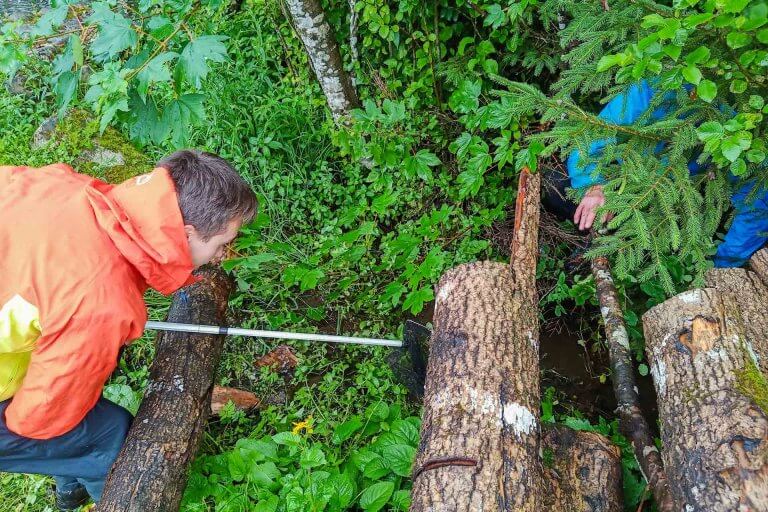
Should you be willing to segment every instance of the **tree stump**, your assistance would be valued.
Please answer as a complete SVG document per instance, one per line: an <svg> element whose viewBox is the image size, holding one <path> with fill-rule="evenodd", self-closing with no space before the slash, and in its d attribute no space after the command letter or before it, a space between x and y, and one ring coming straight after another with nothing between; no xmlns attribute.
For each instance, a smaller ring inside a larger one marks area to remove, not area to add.
<svg viewBox="0 0 768 512"><path fill-rule="evenodd" d="M657 393L664 451L662 455L671 493L677 510L711 512L768 510L768 418L765 411L765 378L759 371L745 340L745 331L738 305L727 295L710 287L680 294L649 310L643 317L647 355Z"/></svg>
<svg viewBox="0 0 768 512"><path fill-rule="evenodd" d="M125 443L109 474L102 498L95 509L99 512L136 512L177 511L186 485L188 467L196 452L209 414L214 375L218 365L224 336L171 332L160 332L157 337L156 355L150 370L150 381ZM225 273L218 269L207 269L198 273L202 280L176 293L167 319L172 322L218 325L224 324L227 302L233 285Z"/></svg>
<svg viewBox="0 0 768 512"><path fill-rule="evenodd" d="M596 433L576 431L563 426L550 425L543 429L542 437L544 476L548 486L543 494L543 510L551 512L619 512L623 510L621 454L619 449L603 436Z"/></svg>

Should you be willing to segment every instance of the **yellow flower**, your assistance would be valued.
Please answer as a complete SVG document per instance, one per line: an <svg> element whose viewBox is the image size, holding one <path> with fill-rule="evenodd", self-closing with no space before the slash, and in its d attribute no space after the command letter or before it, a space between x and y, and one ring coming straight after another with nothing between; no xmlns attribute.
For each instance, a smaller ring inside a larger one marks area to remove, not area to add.
<svg viewBox="0 0 768 512"><path fill-rule="evenodd" d="M308 435L314 433L313 426L313 418L311 415L306 418L306 420L295 423L293 425L292 433L297 434L304 429L304 433Z"/></svg>

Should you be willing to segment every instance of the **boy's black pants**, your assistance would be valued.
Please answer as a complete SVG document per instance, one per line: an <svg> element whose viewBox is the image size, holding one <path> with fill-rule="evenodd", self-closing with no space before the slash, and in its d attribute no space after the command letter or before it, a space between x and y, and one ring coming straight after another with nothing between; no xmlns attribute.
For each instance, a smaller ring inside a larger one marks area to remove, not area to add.
<svg viewBox="0 0 768 512"><path fill-rule="evenodd" d="M0 402L0 471L19 473L35 473L53 476L58 489L67 491L82 483L94 501L99 501L107 474L118 454L124 441L132 420L131 414L125 409L105 399L101 398L81 422L69 432L55 438L44 440L33 439L20 436L8 430L5 421L5 410L11 400Z"/></svg>

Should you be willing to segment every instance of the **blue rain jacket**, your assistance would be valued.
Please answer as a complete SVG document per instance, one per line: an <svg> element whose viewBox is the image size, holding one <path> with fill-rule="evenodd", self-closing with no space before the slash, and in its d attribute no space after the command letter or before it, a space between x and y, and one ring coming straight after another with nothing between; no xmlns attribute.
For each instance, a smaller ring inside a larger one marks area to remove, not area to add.
<svg viewBox="0 0 768 512"><path fill-rule="evenodd" d="M733 222L723 242L719 245L714 261L716 267L734 267L743 265L753 253L762 247L768 239L768 190L760 190L751 202L747 200L755 184L747 183L736 191L732 198L735 214ZM598 117L606 121L619 125L631 125L647 111L657 91L645 80L629 87L626 92L616 96L603 108ZM567 159L567 167L572 187L578 189L595 185L603 181L601 177L593 175L595 163L581 164L579 150L574 150ZM650 116L652 122L662 120L672 109L670 102L674 101L675 92L668 92L663 102ZM597 156L608 145L616 142L615 137L594 141L589 148L589 156ZM700 172L703 168L694 160L687 165L692 175ZM661 143L656 149L660 151L665 144Z"/></svg>

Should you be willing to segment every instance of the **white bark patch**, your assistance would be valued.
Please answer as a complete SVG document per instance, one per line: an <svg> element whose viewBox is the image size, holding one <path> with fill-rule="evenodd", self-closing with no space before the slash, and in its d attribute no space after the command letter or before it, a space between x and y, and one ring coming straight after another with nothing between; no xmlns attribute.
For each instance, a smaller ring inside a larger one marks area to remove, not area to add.
<svg viewBox="0 0 768 512"><path fill-rule="evenodd" d="M523 435L527 435L535 431L537 424L537 420L530 410L524 406L515 402L503 404L503 420L506 425L510 425L513 431L518 438L522 438Z"/></svg>
<svg viewBox="0 0 768 512"><path fill-rule="evenodd" d="M498 396L485 390L479 389L469 386L464 386L464 389L458 393L451 390L442 390L435 394L431 400L433 409L445 409L460 405L466 410L467 414L472 416L485 415L496 417L500 417L498 408L499 400Z"/></svg>
<svg viewBox="0 0 768 512"><path fill-rule="evenodd" d="M657 393L661 396L666 394L666 382L667 376L666 365L664 362L657 358L651 365L650 371L657 389Z"/></svg>
<svg viewBox="0 0 768 512"><path fill-rule="evenodd" d="M629 351L630 347L627 331L624 328L620 327L611 332L611 340L616 342L626 350Z"/></svg>
<svg viewBox="0 0 768 512"><path fill-rule="evenodd" d="M689 304L697 304L702 302L702 297L701 290L697 289L685 292L678 295L677 298L683 302Z"/></svg>
<svg viewBox="0 0 768 512"><path fill-rule="evenodd" d="M527 339L532 347L536 348L537 346L537 342L533 335L532 331L527 331L526 334Z"/></svg>
<svg viewBox="0 0 768 512"><path fill-rule="evenodd" d="M643 456L646 457L651 453L656 452L658 452L658 449L654 446L647 446L643 448Z"/></svg>
<svg viewBox="0 0 768 512"><path fill-rule="evenodd" d="M176 388L181 392L185 391L184 390L184 382L183 378L179 375L174 375L173 378L173 383Z"/></svg>
<svg viewBox="0 0 768 512"><path fill-rule="evenodd" d="M439 302L444 301L453 290L455 286L455 282L450 282L439 290L436 301L436 305L438 301Z"/></svg>
<svg viewBox="0 0 768 512"><path fill-rule="evenodd" d="M608 314L609 314L610 310L607 306L602 306L600 309L601 314L604 319L606 319Z"/></svg>

